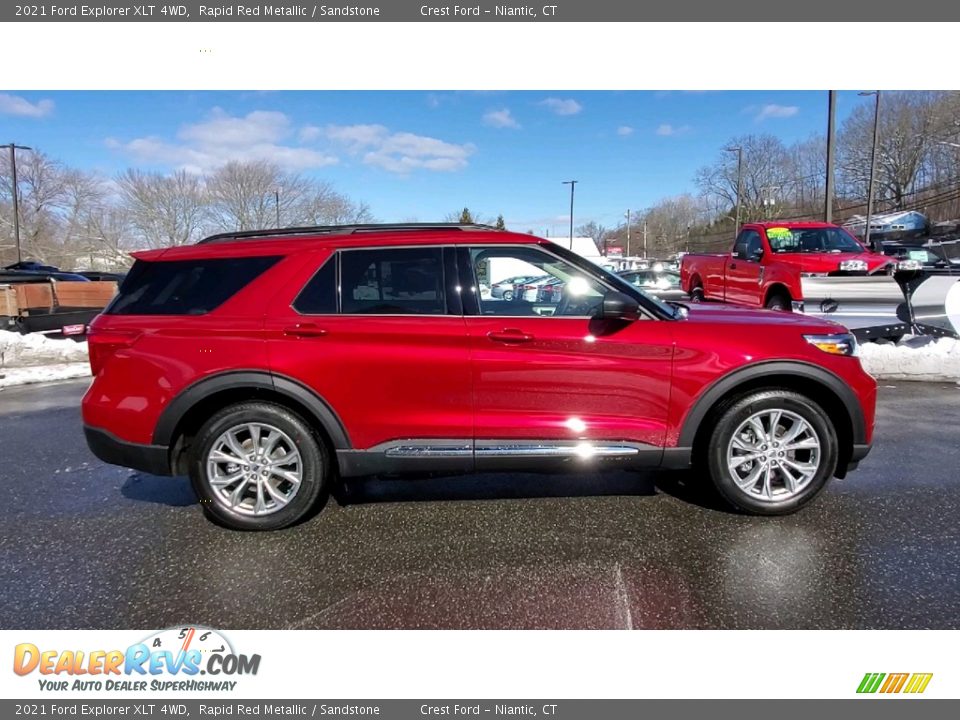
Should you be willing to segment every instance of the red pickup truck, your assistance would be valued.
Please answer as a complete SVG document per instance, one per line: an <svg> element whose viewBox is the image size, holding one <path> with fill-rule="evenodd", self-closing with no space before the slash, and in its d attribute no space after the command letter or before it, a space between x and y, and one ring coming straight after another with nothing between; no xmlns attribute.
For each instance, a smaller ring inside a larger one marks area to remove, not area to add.
<svg viewBox="0 0 960 720"><path fill-rule="evenodd" d="M802 306L803 298L801 278L805 276L860 276L890 273L895 267L895 261L884 255L870 251L843 228L826 223L810 222L770 222L745 224L735 240L732 252L725 254L686 254L681 261L681 287L695 301L710 300L789 311Z"/></svg>

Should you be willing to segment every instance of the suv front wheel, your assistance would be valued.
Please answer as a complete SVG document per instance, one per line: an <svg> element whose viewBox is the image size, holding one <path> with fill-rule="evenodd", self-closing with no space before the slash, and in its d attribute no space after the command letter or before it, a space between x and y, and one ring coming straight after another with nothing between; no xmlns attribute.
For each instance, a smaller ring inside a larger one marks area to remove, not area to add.
<svg viewBox="0 0 960 720"><path fill-rule="evenodd" d="M726 500L742 511L759 515L783 515L797 511L816 496L835 472L838 459L838 441L834 426L822 408L808 397L792 391L769 389L752 393L736 401L720 414L709 441L707 465L715 487Z"/></svg>
<svg viewBox="0 0 960 720"><path fill-rule="evenodd" d="M225 526L242 530L269 530L282 528L296 523L317 507L321 497L326 494L329 463L326 449L302 418L285 407L263 402L249 402L226 407L212 416L200 429L192 445L190 476L194 489L206 513Z"/></svg>

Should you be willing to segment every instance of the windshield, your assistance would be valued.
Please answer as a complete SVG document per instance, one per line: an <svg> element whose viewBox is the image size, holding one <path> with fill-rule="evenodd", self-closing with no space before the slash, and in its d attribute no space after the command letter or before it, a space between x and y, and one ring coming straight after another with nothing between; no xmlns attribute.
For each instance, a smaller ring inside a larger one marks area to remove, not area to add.
<svg viewBox="0 0 960 720"><path fill-rule="evenodd" d="M771 250L775 253L822 253L826 252L841 253L859 253L864 252L864 248L851 236L840 228L821 228L773 227L766 230Z"/></svg>

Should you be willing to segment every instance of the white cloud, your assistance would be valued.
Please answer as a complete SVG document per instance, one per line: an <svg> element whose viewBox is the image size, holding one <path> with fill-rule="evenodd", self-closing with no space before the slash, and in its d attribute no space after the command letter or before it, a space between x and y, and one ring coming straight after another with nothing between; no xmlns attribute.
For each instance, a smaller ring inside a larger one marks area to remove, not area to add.
<svg viewBox="0 0 960 720"><path fill-rule="evenodd" d="M54 108L54 101L47 99L42 99L35 103L32 103L23 97L2 93L0 93L0 114L37 118L44 117L52 113Z"/></svg>
<svg viewBox="0 0 960 720"><path fill-rule="evenodd" d="M752 110L755 111L755 121L760 122L772 118L786 118L794 116L799 112L799 107L795 106L788 106L776 104L768 104L759 108L753 107Z"/></svg>
<svg viewBox="0 0 960 720"><path fill-rule="evenodd" d="M691 126L687 125L675 126L667 123L663 123L658 126L655 132L657 135L667 137L685 134L691 130Z"/></svg>
<svg viewBox="0 0 960 720"><path fill-rule="evenodd" d="M147 136L124 142L113 138L107 140L107 146L122 151L143 162L172 166L198 173L209 172L231 161L251 161L262 160L274 162L286 169L298 171L318 168L337 163L338 157L301 145L316 133L309 125L296 133L289 118L283 113L268 111L254 111L242 117L232 116L216 107L204 121L182 126L172 141L156 136ZM299 135L299 144L290 143L295 134Z"/></svg>
<svg viewBox="0 0 960 720"><path fill-rule="evenodd" d="M634 134L634 128L630 126L623 125L618 127L616 132L618 136L625 137Z"/></svg>
<svg viewBox="0 0 960 720"><path fill-rule="evenodd" d="M483 121L485 125L497 128L512 128L516 129L521 127L519 122L513 117L510 109L506 108L489 111L483 115Z"/></svg>
<svg viewBox="0 0 960 720"><path fill-rule="evenodd" d="M461 144L451 143L439 139L407 132L392 132L383 125L360 125L346 126L331 125L326 128L326 134L332 141L344 145L348 152L359 155L363 163L396 173L405 174L421 169L435 171L456 171L467 167L469 157L476 149L471 143Z"/></svg>
<svg viewBox="0 0 960 720"><path fill-rule="evenodd" d="M551 97L540 102L539 104L545 107L555 114L563 116L579 114L583 108L581 104L575 100L571 99L563 99Z"/></svg>

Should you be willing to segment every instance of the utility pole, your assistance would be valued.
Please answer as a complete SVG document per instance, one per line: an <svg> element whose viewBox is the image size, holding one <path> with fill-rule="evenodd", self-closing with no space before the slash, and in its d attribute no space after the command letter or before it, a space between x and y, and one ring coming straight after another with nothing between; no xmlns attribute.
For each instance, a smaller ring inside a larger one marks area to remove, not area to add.
<svg viewBox="0 0 960 720"><path fill-rule="evenodd" d="M0 149L6 148L9 149L12 180L12 192L14 223L14 231L17 259L17 263L22 262L22 256L20 238L19 215L19 200L18 183L16 165L16 150L33 150L30 147L17 145L16 143L10 143L5 145L0 146Z"/></svg>
<svg viewBox="0 0 960 720"><path fill-rule="evenodd" d="M575 186L578 182L578 180L573 180L569 181L562 181L562 184L570 184L570 207L569 230L569 239L570 249L573 250L573 236L574 214L574 198Z"/></svg>
<svg viewBox="0 0 960 720"><path fill-rule="evenodd" d="M832 224L832 213L835 190L834 166L835 162L835 131L836 91L831 90L828 94L828 117L827 142L825 196L824 221Z"/></svg>
<svg viewBox="0 0 960 720"><path fill-rule="evenodd" d="M873 201L876 166L876 160L878 140L880 101L880 90L865 92L859 93L860 96L875 96L875 111L871 157L871 162L868 189L867 205L865 222L864 239L864 243L868 248L872 247L870 239L871 231L870 225L873 212Z"/></svg>
<svg viewBox="0 0 960 720"><path fill-rule="evenodd" d="M280 216L279 193L279 187L275 191L275 205L276 219L276 223L275 227L279 229L280 227Z"/></svg>
<svg viewBox="0 0 960 720"><path fill-rule="evenodd" d="M739 235L741 212L742 180L742 146L724 148L727 152L737 152L737 176L736 201L735 237Z"/></svg>
<svg viewBox="0 0 960 720"><path fill-rule="evenodd" d="M626 257L630 257L630 250L631 230L630 226L631 212L629 209L626 212Z"/></svg>
<svg viewBox="0 0 960 720"><path fill-rule="evenodd" d="M643 258L646 259L647 257L647 223L644 219L643 228Z"/></svg>

